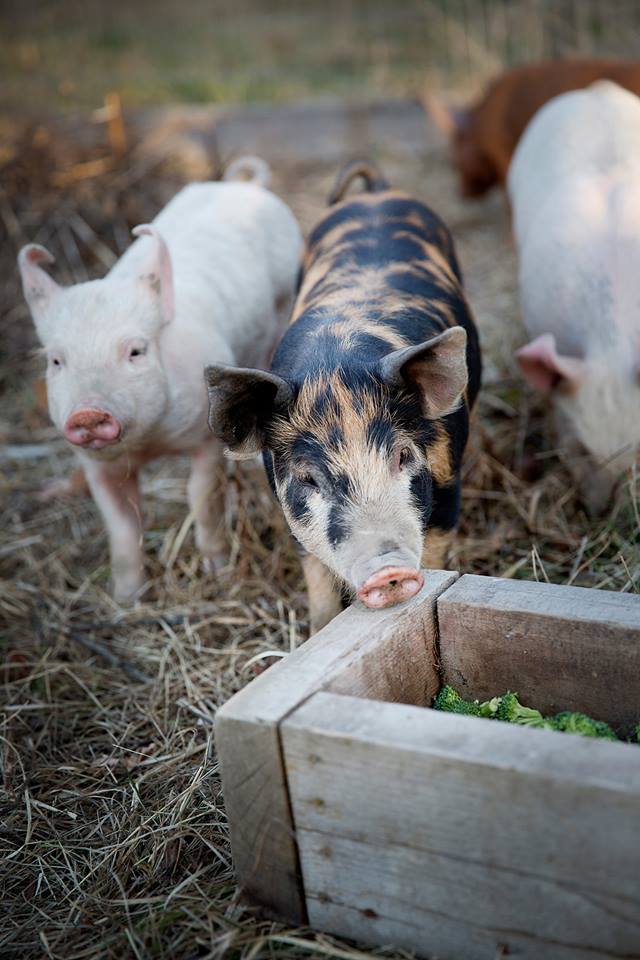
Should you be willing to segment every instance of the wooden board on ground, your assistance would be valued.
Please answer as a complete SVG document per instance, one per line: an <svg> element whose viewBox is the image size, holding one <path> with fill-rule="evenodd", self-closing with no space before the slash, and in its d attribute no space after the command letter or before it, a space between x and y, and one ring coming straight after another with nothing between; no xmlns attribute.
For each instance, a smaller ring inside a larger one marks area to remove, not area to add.
<svg viewBox="0 0 640 960"><path fill-rule="evenodd" d="M389 944L446 960L489 960L512 953L526 960L640 957L640 747L425 710L443 680L483 700L510 687L544 711L577 708L622 726L640 718L640 597L431 571L420 596L401 607L375 612L352 606L304 646L237 694L218 714L217 739L239 884L249 898L279 916L374 944Z"/></svg>
<svg viewBox="0 0 640 960"><path fill-rule="evenodd" d="M505 954L529 960L559 960L563 958L637 956L640 945L640 750L634 746L567 736L405 706L368 702L319 692L282 724L283 747L310 922L314 927L374 943L395 945L444 958L494 958L502 944Z"/></svg>
<svg viewBox="0 0 640 960"><path fill-rule="evenodd" d="M216 715L216 741L222 769L224 793L230 824L234 859L239 885L247 897L292 922L305 922L305 908L285 775L282 763L278 726L283 719L313 693L323 689L352 692L360 696L428 703L440 685L435 667L435 604L437 596L455 581L458 574L435 570L426 576L424 589L413 601L386 611L371 612L358 605L352 606L289 657L274 666L233 697Z"/></svg>

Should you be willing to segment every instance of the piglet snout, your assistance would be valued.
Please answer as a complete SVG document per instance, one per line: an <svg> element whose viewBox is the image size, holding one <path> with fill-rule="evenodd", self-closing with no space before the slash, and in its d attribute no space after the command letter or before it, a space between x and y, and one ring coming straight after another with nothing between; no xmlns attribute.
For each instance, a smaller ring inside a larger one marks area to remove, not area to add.
<svg viewBox="0 0 640 960"><path fill-rule="evenodd" d="M407 567L396 567L390 566L383 568L370 577L357 591L357 596L368 608L375 609L384 608L409 599L418 593L423 586L424 580L422 573L418 570Z"/></svg>
<svg viewBox="0 0 640 960"><path fill-rule="evenodd" d="M98 450L117 441L122 431L121 425L112 414L105 410L96 408L81 408L70 415L64 427L65 438L74 445Z"/></svg>

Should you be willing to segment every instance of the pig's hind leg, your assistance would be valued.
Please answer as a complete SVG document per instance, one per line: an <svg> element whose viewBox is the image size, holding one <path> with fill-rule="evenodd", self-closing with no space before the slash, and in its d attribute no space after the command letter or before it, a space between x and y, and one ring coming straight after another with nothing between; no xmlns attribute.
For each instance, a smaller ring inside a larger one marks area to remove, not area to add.
<svg viewBox="0 0 640 960"><path fill-rule="evenodd" d="M195 533L196 545L202 556L203 566L207 573L216 572L224 566L227 560L223 529L224 505L224 460L221 446L217 441L211 440L192 454L191 474L188 483L188 494L189 506L195 521Z"/></svg>
<svg viewBox="0 0 640 960"><path fill-rule="evenodd" d="M144 583L144 560L142 546L142 526L137 472L121 466L116 468L93 462L85 466L87 481L94 499L103 517L109 538L114 598L119 602L133 602Z"/></svg>

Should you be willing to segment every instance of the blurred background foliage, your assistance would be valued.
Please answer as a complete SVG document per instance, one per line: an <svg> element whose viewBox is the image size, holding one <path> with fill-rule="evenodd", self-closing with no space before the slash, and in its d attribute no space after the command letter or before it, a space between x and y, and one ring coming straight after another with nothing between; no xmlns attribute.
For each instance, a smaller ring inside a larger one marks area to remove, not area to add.
<svg viewBox="0 0 640 960"><path fill-rule="evenodd" d="M176 102L222 102L289 101L314 96L385 97L415 94L426 81L440 87L475 88L503 65L549 56L589 54L637 56L640 37L640 4L635 0L306 0L35 0L4 0L0 17L0 106L27 111L87 109L101 102L106 91L117 88L130 106Z"/></svg>

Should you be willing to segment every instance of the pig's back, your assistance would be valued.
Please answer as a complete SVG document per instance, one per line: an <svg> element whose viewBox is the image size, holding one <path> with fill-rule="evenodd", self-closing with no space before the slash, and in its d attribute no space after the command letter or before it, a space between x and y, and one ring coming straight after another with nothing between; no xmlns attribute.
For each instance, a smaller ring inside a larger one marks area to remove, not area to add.
<svg viewBox="0 0 640 960"><path fill-rule="evenodd" d="M519 245L523 242L527 234L540 219L552 225L554 218L554 208L560 196L581 191L585 181L600 178L604 174L610 177L635 176L640 168L640 98L605 79L586 89L567 93L553 99L540 110L529 124L515 152L508 176L508 190L512 208L514 231Z"/></svg>
<svg viewBox="0 0 640 960"><path fill-rule="evenodd" d="M636 315L640 294L640 279L635 265L640 261L640 99L610 83L604 81L584 91L563 95L545 107L529 126L515 156L509 176L509 188L519 260L521 303L525 326L531 336L553 331L561 351L580 355L610 339L615 325L624 327Z"/></svg>
<svg viewBox="0 0 640 960"><path fill-rule="evenodd" d="M293 291L302 245L300 230L289 208L271 192L251 183L222 182L191 184L178 193L152 222L168 245L173 268L176 326L188 325L192 334L200 328L210 342L219 341L219 348L231 362L240 361L255 348L255 337L273 337L275 330L262 330L272 304ZM144 245L154 241L143 236L133 244L112 270L112 274L133 272L144 257Z"/></svg>

